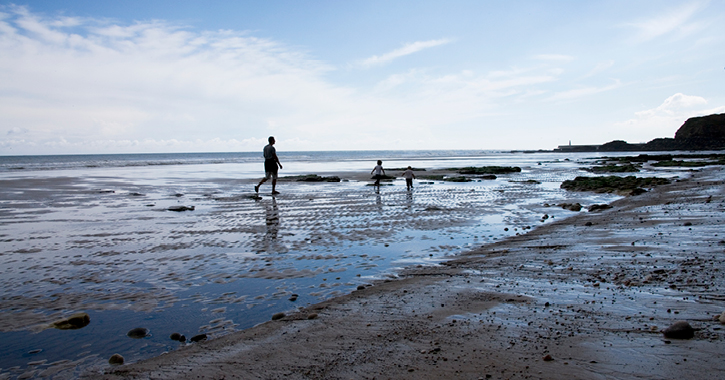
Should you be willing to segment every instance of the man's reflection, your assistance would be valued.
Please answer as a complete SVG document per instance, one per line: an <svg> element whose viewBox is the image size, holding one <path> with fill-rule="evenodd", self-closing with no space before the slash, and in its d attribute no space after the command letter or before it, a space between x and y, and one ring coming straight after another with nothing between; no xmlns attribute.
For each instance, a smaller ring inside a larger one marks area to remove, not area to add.
<svg viewBox="0 0 725 380"><path fill-rule="evenodd" d="M265 241L273 241L277 239L278 234L280 225L280 221L278 209L275 198L272 198L271 204L266 204L266 228Z"/></svg>

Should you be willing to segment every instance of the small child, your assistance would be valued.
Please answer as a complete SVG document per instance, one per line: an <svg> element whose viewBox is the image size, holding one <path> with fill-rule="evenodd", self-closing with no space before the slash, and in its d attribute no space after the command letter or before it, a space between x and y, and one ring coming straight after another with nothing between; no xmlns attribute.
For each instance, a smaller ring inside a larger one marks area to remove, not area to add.
<svg viewBox="0 0 725 380"><path fill-rule="evenodd" d="M385 172L382 166L382 161L378 159L377 164L371 172L371 173L376 181L375 180L374 186L378 188L379 190L380 185L380 181L383 177L384 174L385 176Z"/></svg>
<svg viewBox="0 0 725 380"><path fill-rule="evenodd" d="M406 171L403 174L404 179L405 177L407 189L409 190L413 188L413 179L416 178L411 166L408 166Z"/></svg>

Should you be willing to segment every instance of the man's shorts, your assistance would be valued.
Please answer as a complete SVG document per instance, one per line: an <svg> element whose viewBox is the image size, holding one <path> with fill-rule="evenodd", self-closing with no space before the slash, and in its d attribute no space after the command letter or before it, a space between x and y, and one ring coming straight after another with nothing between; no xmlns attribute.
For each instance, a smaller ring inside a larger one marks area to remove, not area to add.
<svg viewBox="0 0 725 380"><path fill-rule="evenodd" d="M278 177L278 167L276 161L272 160L265 160L264 167L265 165L265 178L267 179L271 179L269 178L276 180Z"/></svg>

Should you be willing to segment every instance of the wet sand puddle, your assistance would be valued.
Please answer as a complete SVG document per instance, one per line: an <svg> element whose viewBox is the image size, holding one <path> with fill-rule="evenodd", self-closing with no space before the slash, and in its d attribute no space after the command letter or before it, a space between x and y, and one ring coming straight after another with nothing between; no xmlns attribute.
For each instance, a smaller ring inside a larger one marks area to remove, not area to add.
<svg viewBox="0 0 725 380"><path fill-rule="evenodd" d="M570 194L558 189L558 181L574 173L540 171L496 180L454 184L426 180L409 193L399 180L392 186L383 186L379 193L362 181L317 184L279 183L280 196L257 199L237 188L252 186L231 180L209 180L198 182L181 179L171 187L108 177L59 177L31 180L24 178L3 180L0 214L2 251L2 302L0 364L3 377L71 377L83 368L106 365L111 354L121 353L129 363L177 348L181 343L168 339L174 331L189 337L205 333L210 339L269 320L274 313L288 311L354 290L359 285L380 277L393 276L403 266L437 264L471 248L530 231L535 226L573 214L569 211L543 204L573 199L584 204L607 203L619 197L610 195ZM50 323L75 312L88 312L91 324L75 331L47 328ZM149 329L150 335L142 339L130 339L125 333L138 326ZM193 211L171 212L169 206L195 206Z"/></svg>

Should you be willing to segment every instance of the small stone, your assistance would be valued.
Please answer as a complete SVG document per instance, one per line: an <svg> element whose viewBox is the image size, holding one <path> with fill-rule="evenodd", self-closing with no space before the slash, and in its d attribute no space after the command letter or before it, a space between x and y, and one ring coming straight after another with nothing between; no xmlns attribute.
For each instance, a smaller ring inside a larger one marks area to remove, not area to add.
<svg viewBox="0 0 725 380"><path fill-rule="evenodd" d="M119 354L114 354L108 359L109 364L114 365L122 365L124 362L124 357Z"/></svg>
<svg viewBox="0 0 725 380"><path fill-rule="evenodd" d="M309 320L315 319L319 316L318 315L317 313L312 313L307 316L308 321Z"/></svg>
<svg viewBox="0 0 725 380"><path fill-rule="evenodd" d="M181 339L181 334L175 332L170 335L170 339L172 340L179 341L180 337Z"/></svg>
<svg viewBox="0 0 725 380"><path fill-rule="evenodd" d="M149 331L148 329L139 327L140 328L135 328L131 330L127 333L127 336L134 339L139 339L147 337L149 335Z"/></svg>
<svg viewBox="0 0 725 380"><path fill-rule="evenodd" d="M196 342L203 341L207 339L207 335L205 334L194 335L190 340L192 342Z"/></svg>
<svg viewBox="0 0 725 380"><path fill-rule="evenodd" d="M361 290L365 289L365 286L363 285L358 285L357 288L357 290Z"/></svg>
<svg viewBox="0 0 725 380"><path fill-rule="evenodd" d="M664 330L663 331L665 337L672 339L690 339L694 337L694 330L688 322L684 321L677 321L672 325Z"/></svg>
<svg viewBox="0 0 725 380"><path fill-rule="evenodd" d="M57 321L52 324L52 327L63 330L78 329L82 328L86 326L90 323L90 318L88 314L84 313L77 313L68 317L68 318Z"/></svg>
<svg viewBox="0 0 725 380"><path fill-rule="evenodd" d="M292 294L288 300L293 302L297 300L298 296L297 294Z"/></svg>
<svg viewBox="0 0 725 380"><path fill-rule="evenodd" d="M544 361L552 361L554 360L550 354L548 354L541 359Z"/></svg>
<svg viewBox="0 0 725 380"><path fill-rule="evenodd" d="M723 324L725 324L725 310L723 313L722 312L718 318L719 322Z"/></svg>
<svg viewBox="0 0 725 380"><path fill-rule="evenodd" d="M186 342L186 337L183 335L181 335L178 340L178 341L183 343Z"/></svg>
<svg viewBox="0 0 725 380"><path fill-rule="evenodd" d="M277 313L272 316L272 320L277 320L281 319L285 317L285 313L279 312L281 313Z"/></svg>

